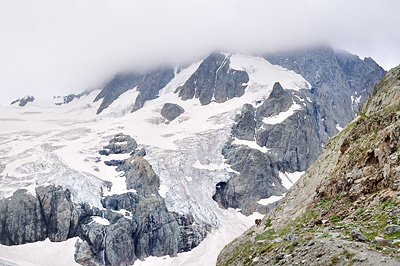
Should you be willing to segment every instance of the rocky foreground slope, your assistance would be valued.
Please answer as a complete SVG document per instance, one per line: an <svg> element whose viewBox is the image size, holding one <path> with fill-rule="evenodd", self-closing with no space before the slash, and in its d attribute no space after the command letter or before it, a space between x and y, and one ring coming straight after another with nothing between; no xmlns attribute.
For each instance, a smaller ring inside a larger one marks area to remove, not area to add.
<svg viewBox="0 0 400 266"><path fill-rule="evenodd" d="M362 105L359 116L326 144L321 155L316 162L289 191L285 197L274 210L265 217L259 227L254 226L243 235L224 248L218 259L218 265L400 265L400 239L399 217L400 213L400 146L400 66L389 71L375 87L370 95Z"/></svg>

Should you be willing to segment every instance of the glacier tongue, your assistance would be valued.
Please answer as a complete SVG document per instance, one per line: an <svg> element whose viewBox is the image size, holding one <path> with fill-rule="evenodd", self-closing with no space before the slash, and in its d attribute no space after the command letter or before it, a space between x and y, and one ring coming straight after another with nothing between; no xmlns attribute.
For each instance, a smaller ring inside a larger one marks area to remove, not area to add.
<svg viewBox="0 0 400 266"><path fill-rule="evenodd" d="M167 206L170 211L192 213L197 220L206 222L219 227L223 221L223 214L215 201L211 198L215 192L215 185L221 181L226 181L229 177L229 173L223 168L216 169L198 168L193 166L199 161L202 166L213 165L219 165L223 164L223 159L221 152L229 133L229 127L218 130L212 130L196 134L195 136L176 141L177 150L165 150L149 147L149 157L145 157L153 167L154 171L159 175L161 182L161 186L165 186L169 188L166 194L166 200Z"/></svg>

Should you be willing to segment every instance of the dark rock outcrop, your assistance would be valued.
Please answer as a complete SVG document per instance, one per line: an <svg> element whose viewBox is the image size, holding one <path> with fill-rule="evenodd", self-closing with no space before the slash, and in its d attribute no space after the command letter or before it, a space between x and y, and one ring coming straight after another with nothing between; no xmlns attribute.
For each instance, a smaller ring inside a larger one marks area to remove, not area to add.
<svg viewBox="0 0 400 266"><path fill-rule="evenodd" d="M83 95L84 96L88 95L93 91L89 89L87 91L86 89L83 93L77 94L71 94L62 97L62 102L55 103L55 105L61 106L61 105L70 103L71 102L76 99L80 99ZM56 99L61 98L60 96L54 97Z"/></svg>
<svg viewBox="0 0 400 266"><path fill-rule="evenodd" d="M255 118L255 108L250 104L245 104L242 108L241 114L237 117L236 118L236 123L233 127L232 130L233 136L239 139L251 141L253 141L255 138L256 122L254 118Z"/></svg>
<svg viewBox="0 0 400 266"><path fill-rule="evenodd" d="M157 98L158 93L174 76L174 70L171 68L162 68L144 73L123 73L115 75L113 79L104 87L94 100L94 102L98 101L103 98L103 100L97 111L97 115L105 109L121 95L127 91L136 88L139 93L135 101L132 112L137 110L143 107L144 103L149 100Z"/></svg>
<svg viewBox="0 0 400 266"><path fill-rule="evenodd" d="M223 151L227 163L230 164L232 169L240 173L231 177L227 183L223 182L217 184L216 194L212 197L223 207L242 208L243 213L250 214L254 211L265 211L264 207L256 203L259 199L266 198L275 195L280 195L287 191L280 182L277 172L269 156L260 151L244 147L226 146ZM252 177L249 182L248 177Z"/></svg>
<svg viewBox="0 0 400 266"><path fill-rule="evenodd" d="M203 225L201 224L197 224L191 214L180 214L174 213L175 218L177 221L180 228L179 252L185 252L189 251L199 245L201 242L207 235L211 230L211 226L207 224Z"/></svg>
<svg viewBox="0 0 400 266"><path fill-rule="evenodd" d="M130 239L121 240L115 234L115 241L122 241L124 246L127 253L134 251L135 256L133 260L137 258L141 259L151 256L158 256L169 255L174 256L181 251L187 251L198 245L206 236L210 230L210 226L203 224L197 224L193 222L193 217L186 215L178 215L168 211L164 199L158 194L159 184L159 179L148 162L139 155L146 153L136 147L131 153L132 157L126 160L107 162L109 164L117 167L117 171L123 171L126 179L126 188L135 191L122 194L104 197L102 201L103 206L108 210L119 211L125 210L125 216L123 221L127 219L131 221L128 228L120 228L126 223L119 220L120 225L116 226L112 225L119 230L127 230L131 233L134 244L131 248ZM123 254L118 253L118 245L109 247L106 243L106 259L113 265L119 265L117 259L123 258ZM112 234L111 225L107 227L107 243L109 243L108 236ZM98 249L87 253L97 254L101 254L101 250ZM117 139L121 138L122 134L118 134L112 139ZM125 263L131 262L131 257L126 257ZM110 149L111 153L119 152L119 150ZM187 243L185 239L191 241ZM190 221L185 223L181 221ZM115 264L110 262L113 260ZM107 215L104 216L108 219Z"/></svg>
<svg viewBox="0 0 400 266"><path fill-rule="evenodd" d="M135 222L133 222L128 219L121 219L107 227L106 235L107 237L107 247L105 253L108 262L112 265L129 265L136 260L135 238L133 236L137 230L137 226Z"/></svg>
<svg viewBox="0 0 400 266"><path fill-rule="evenodd" d="M186 111L180 106L176 104L170 103L165 103L162 108L161 111L161 115L165 118L170 121L172 121L178 117L183 113Z"/></svg>
<svg viewBox="0 0 400 266"><path fill-rule="evenodd" d="M72 202L70 196L70 191L50 185L45 187L41 186L36 188L36 195L31 195L24 189L16 191L11 197L0 201L0 236L0 243L7 245L16 245L34 242L43 240L47 238L54 242L61 242L78 235L79 227L82 220L86 217L90 216L91 212L87 205L79 205Z"/></svg>
<svg viewBox="0 0 400 266"><path fill-rule="evenodd" d="M80 220L85 211L78 206L72 203L70 193L68 190L64 190L59 187L49 186L41 187L36 188L36 192L37 198L40 203L44 221L47 226L47 232L49 239L53 242L59 242L67 240L69 238L76 236Z"/></svg>
<svg viewBox="0 0 400 266"><path fill-rule="evenodd" d="M148 72L143 78L143 79L137 86L137 90L140 92L136 99L134 106L131 111L133 112L142 108L145 102L149 100L155 99L158 95L159 91L167 85L174 77L174 72L173 68L168 68L164 69L160 69L153 71Z"/></svg>
<svg viewBox="0 0 400 266"><path fill-rule="evenodd" d="M198 98L202 105L206 105L213 101L220 103L224 102L235 97L239 97L243 95L247 86L248 85L242 85L249 81L249 77L247 73L243 71L230 69L230 58L220 53L213 53L201 63L199 67L185 83L185 84L177 89L182 100L186 100L196 98Z"/></svg>
<svg viewBox="0 0 400 266"><path fill-rule="evenodd" d="M232 141L227 143L223 151L226 161L238 174L233 174L230 180L217 185L216 193L213 198L224 208L240 208L245 215L256 211L265 213L274 206L264 206L257 203L258 200L267 198L271 196L279 196L286 192L278 172L287 172L304 171L315 161L319 154L323 137L319 136L316 126L315 114L312 105L307 99L309 91L293 91L285 90L277 81L274 85L270 95L257 109L248 104L243 106L241 114L236 117L236 123L232 128L232 137L242 140L255 141L262 148L270 150L270 152L262 152L244 145L232 145ZM265 118L272 117L287 111L294 106L298 108L288 117L279 123L265 123Z"/></svg>
<svg viewBox="0 0 400 266"><path fill-rule="evenodd" d="M36 99L32 96L27 96L21 99L18 99L12 102L11 102L10 106L11 105L18 103L20 104L17 104L21 107L25 106L27 103L32 102Z"/></svg>
<svg viewBox="0 0 400 266"><path fill-rule="evenodd" d="M149 197L153 195L158 195L159 182L160 182L158 177L153 170L150 164L144 159L140 157L136 157L133 161L127 162L125 171L126 175L126 179L127 189L134 189L139 190L145 197Z"/></svg>
<svg viewBox="0 0 400 266"><path fill-rule="evenodd" d="M17 190L12 197L0 201L0 208L1 212L0 217L1 230L0 235L0 242L5 245L16 245L39 241L43 241L47 236L47 225L42 216L41 206L38 200L32 195L25 190Z"/></svg>
<svg viewBox="0 0 400 266"><path fill-rule="evenodd" d="M97 111L97 114L101 113L105 109L114 101L121 95L127 91L132 89L136 87L143 79L143 75L138 73L122 73L115 75L113 79L108 83L105 86L101 91L94 100L94 102L100 101L98 100L103 99L102 102Z"/></svg>
<svg viewBox="0 0 400 266"><path fill-rule="evenodd" d="M102 150L98 151L100 155L119 154L132 153L136 150L137 146L137 144L135 140L129 136L121 133L120 133L116 135L109 141L109 145L104 146Z"/></svg>

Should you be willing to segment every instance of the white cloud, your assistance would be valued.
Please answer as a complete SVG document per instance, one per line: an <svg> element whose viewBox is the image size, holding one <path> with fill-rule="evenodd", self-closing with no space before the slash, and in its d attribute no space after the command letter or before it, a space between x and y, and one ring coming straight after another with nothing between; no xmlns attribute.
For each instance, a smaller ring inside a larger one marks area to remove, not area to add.
<svg viewBox="0 0 400 266"><path fill-rule="evenodd" d="M248 1L230 0L204 0L200 1L178 0L115 1L95 0L42 1L22 0L2 0L0 4L0 104L7 104L13 99L30 94L40 97L80 92L89 87L95 87L118 71L129 68L143 68L167 62L176 64L185 61L191 61L207 55L212 50L233 50L241 52L260 52L317 42L328 41L336 47L348 50L361 56L370 56L387 68L400 64L400 55L398 51L400 44L400 18L397 14L400 7L400 2L395 0L379 1L334 1L308 0L297 1L279 0L252 0Z"/></svg>

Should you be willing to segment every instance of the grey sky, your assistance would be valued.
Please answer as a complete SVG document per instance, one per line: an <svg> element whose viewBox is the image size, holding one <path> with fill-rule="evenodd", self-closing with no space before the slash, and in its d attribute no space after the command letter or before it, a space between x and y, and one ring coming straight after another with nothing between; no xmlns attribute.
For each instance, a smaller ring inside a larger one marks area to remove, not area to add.
<svg viewBox="0 0 400 266"><path fill-rule="evenodd" d="M126 69L141 69L164 63L176 64L195 60L204 57L212 50L236 51L244 53L261 52L328 41L334 48L344 49L361 57L370 56L386 69L400 64L400 0L371 1L367 0L338 0L334 1L314 0L298 0L294 1L280 0L200 0L148 0L138 1L68 0L64 1L0 0L0 104L5 105L16 99L29 94L38 97L79 93L88 88L98 87L116 72Z"/></svg>

